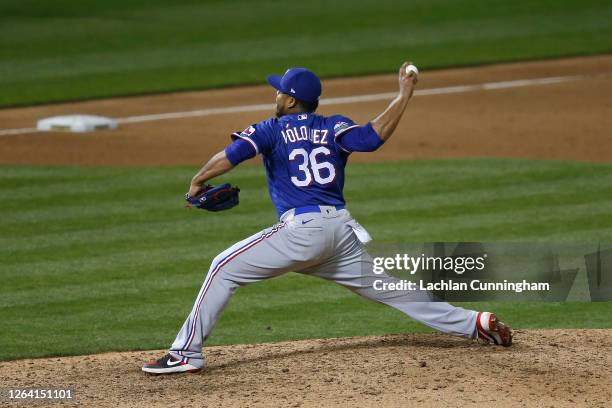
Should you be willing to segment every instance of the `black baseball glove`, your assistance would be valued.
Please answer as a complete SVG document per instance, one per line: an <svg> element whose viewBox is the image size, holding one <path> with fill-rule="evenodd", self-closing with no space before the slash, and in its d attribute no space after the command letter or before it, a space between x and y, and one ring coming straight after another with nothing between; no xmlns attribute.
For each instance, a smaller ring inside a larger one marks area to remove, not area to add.
<svg viewBox="0 0 612 408"><path fill-rule="evenodd" d="M221 211L229 209L239 204L239 193L240 189L236 187L232 187L228 182L217 186L206 185L194 196L190 196L188 192L185 197L185 198L189 206L210 211Z"/></svg>

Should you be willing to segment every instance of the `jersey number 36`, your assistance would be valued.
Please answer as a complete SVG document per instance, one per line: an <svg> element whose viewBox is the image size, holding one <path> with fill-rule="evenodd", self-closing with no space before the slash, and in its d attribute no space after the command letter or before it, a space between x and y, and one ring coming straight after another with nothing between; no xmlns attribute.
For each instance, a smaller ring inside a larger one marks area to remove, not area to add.
<svg viewBox="0 0 612 408"><path fill-rule="evenodd" d="M314 149L309 153L303 148L293 149L289 155L289 161L299 160L298 165L298 176L292 176L291 180L293 184L299 187L303 187L311 185L313 180L320 185L331 183L335 179L336 173L334 166L330 163L325 161L317 162L317 156L327 156L331 154L328 148L322 146ZM325 172L328 174L324 176ZM328 171L323 171L325 169Z"/></svg>

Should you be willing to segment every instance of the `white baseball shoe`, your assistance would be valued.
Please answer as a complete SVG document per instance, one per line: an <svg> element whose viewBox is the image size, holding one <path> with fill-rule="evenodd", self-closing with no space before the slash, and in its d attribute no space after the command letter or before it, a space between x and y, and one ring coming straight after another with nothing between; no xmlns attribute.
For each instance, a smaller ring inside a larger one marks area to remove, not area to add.
<svg viewBox="0 0 612 408"><path fill-rule="evenodd" d="M185 362L180 359L176 359L168 353L159 359L150 361L142 367L142 371L151 374L168 374L186 372L195 373L200 371L201 369Z"/></svg>
<svg viewBox="0 0 612 408"><path fill-rule="evenodd" d="M492 343L506 347L508 347L512 344L513 334L511 329L502 322L498 320L495 314L487 312L479 312L477 316L476 325L478 335L478 339L482 339L488 343Z"/></svg>

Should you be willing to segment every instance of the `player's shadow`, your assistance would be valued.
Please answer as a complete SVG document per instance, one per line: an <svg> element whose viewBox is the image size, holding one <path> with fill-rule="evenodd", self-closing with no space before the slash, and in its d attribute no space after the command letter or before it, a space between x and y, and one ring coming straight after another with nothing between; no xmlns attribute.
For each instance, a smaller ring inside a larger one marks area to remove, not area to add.
<svg viewBox="0 0 612 408"><path fill-rule="evenodd" d="M273 360L280 360L290 357L324 354L349 350L376 349L401 346L415 348L442 349L467 349L482 346L471 340L458 338L442 334L433 333L431 334L410 334L390 335L380 338L368 338L360 339L354 338L319 340L313 340L313 345L291 350L278 350L279 348L292 347L289 342L281 345L270 343L269 349L256 356L243 356L229 362L217 365L214 363L215 353L211 353L206 357L209 363L203 372L210 373L229 368L236 368L244 365L261 362L269 362Z"/></svg>

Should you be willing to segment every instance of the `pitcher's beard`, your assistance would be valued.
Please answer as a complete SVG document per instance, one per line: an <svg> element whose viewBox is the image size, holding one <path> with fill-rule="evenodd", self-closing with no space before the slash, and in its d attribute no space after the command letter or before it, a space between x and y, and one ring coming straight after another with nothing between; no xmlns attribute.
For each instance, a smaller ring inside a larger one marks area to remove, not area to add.
<svg viewBox="0 0 612 408"><path fill-rule="evenodd" d="M276 107L276 111L275 114L277 118L279 118L283 116L284 116L284 112L283 114L282 109L281 107L277 105Z"/></svg>

